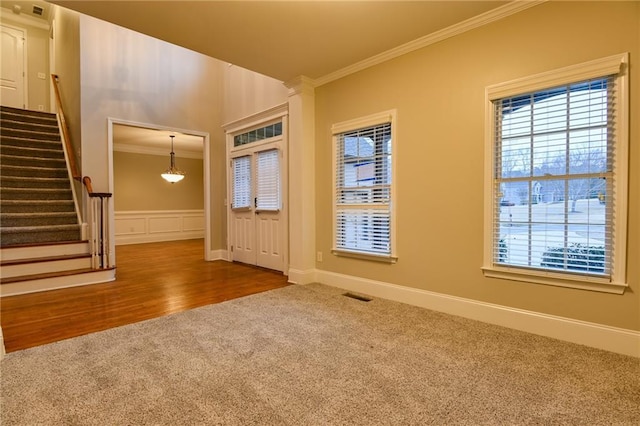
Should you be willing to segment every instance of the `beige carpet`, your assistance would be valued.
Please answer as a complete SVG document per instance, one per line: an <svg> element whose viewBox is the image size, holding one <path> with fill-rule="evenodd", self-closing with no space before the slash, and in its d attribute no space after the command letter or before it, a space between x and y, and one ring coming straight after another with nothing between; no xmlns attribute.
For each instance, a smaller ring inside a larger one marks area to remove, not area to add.
<svg viewBox="0 0 640 426"><path fill-rule="evenodd" d="M343 296L340 290L315 284L289 287L7 355L1 365L1 425L177 425L214 424L235 425L455 425L504 424L635 425L640 423L640 360L378 299L365 302Z"/></svg>

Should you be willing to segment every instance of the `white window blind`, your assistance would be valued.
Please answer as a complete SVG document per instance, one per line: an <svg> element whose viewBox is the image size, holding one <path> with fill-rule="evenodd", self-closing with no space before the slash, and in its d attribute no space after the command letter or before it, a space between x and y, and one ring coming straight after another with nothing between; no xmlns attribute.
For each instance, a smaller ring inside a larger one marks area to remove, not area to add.
<svg viewBox="0 0 640 426"><path fill-rule="evenodd" d="M247 156L237 157L232 159L233 171L233 195L232 208L251 208L251 156Z"/></svg>
<svg viewBox="0 0 640 426"><path fill-rule="evenodd" d="M267 210L276 211L280 209L280 177L279 152L276 148L271 150L257 152L257 165L256 176L257 180L256 195L256 208L260 210Z"/></svg>
<svg viewBox="0 0 640 426"><path fill-rule="evenodd" d="M616 80L614 76L587 80L552 88L494 100L495 143L493 203L493 265L544 271L568 273L610 279L612 270L616 203L615 137L616 119Z"/></svg>
<svg viewBox="0 0 640 426"><path fill-rule="evenodd" d="M391 256L392 170L392 145L391 122L336 134L335 219L335 249L360 253Z"/></svg>

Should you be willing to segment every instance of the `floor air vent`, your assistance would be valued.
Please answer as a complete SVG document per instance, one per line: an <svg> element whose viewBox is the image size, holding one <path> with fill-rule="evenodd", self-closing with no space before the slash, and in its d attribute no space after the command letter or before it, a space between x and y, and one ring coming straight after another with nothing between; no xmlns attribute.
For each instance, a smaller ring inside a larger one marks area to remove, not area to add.
<svg viewBox="0 0 640 426"><path fill-rule="evenodd" d="M357 300L365 302L368 302L372 300L373 299L364 296L358 295L351 293L344 293L343 296L351 298Z"/></svg>

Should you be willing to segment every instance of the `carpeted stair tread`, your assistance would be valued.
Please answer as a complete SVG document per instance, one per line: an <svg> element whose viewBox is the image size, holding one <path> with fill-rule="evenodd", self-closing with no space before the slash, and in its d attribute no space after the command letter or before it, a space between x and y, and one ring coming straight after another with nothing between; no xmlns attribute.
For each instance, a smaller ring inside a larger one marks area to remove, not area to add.
<svg viewBox="0 0 640 426"><path fill-rule="evenodd" d="M57 158L35 157L24 155L8 155L4 153L0 155L0 161L4 167L4 165L10 166L13 165L22 166L41 167L62 168L66 168L66 162L64 158Z"/></svg>
<svg viewBox="0 0 640 426"><path fill-rule="evenodd" d="M60 188L69 189L69 178L51 178L33 177L0 175L0 186L22 188Z"/></svg>
<svg viewBox="0 0 640 426"><path fill-rule="evenodd" d="M0 106L0 114L16 114L24 117L47 118L51 118L51 117L55 118L56 116L54 113L24 109L12 107L4 106Z"/></svg>
<svg viewBox="0 0 640 426"><path fill-rule="evenodd" d="M26 191L25 188L0 187L0 195L3 199L14 200L24 199L45 200L62 200L70 198L72 195L70 188L65 189L53 188L28 188Z"/></svg>
<svg viewBox="0 0 640 426"><path fill-rule="evenodd" d="M19 244L38 243L61 241L80 240L80 225L49 225L45 226L6 227L0 227L1 244L3 248Z"/></svg>
<svg viewBox="0 0 640 426"><path fill-rule="evenodd" d="M2 128L2 132L3 136L8 137L31 139L51 141L61 141L59 134L56 134L44 132L40 132L25 130L14 129L6 128Z"/></svg>
<svg viewBox="0 0 640 426"><path fill-rule="evenodd" d="M4 227L0 227L0 231L3 233L10 234L30 233L44 231L42 230L63 231L72 231L80 227L75 223L74 225L37 226L15 227L8 228Z"/></svg>
<svg viewBox="0 0 640 426"><path fill-rule="evenodd" d="M8 120L4 118L0 120L0 124L3 129L28 130L29 131L47 133L55 135L58 135L58 130L57 123L37 123L24 121Z"/></svg>
<svg viewBox="0 0 640 426"><path fill-rule="evenodd" d="M64 151L60 149L56 149L40 147L28 147L16 145L6 145L2 144L2 155L25 156L41 158L60 158L64 160Z"/></svg>
<svg viewBox="0 0 640 426"><path fill-rule="evenodd" d="M3 133L0 137L0 143L3 148L8 146L21 147L28 147L48 149L53 149L57 150L62 151L61 141L57 140L39 140L28 138L22 137L8 136Z"/></svg>
<svg viewBox="0 0 640 426"><path fill-rule="evenodd" d="M68 177L68 172L66 168L39 167L8 165L2 165L2 173L6 175L27 177L31 176L36 177L50 177L61 178Z"/></svg>
<svg viewBox="0 0 640 426"><path fill-rule="evenodd" d="M1 226L6 227L21 227L32 226L55 225L77 225L77 215L74 210L69 212L39 212L35 213L31 212L25 213L2 213Z"/></svg>
<svg viewBox="0 0 640 426"><path fill-rule="evenodd" d="M23 213L46 212L75 212L75 203L71 200L8 200L2 199L0 202L0 208L1 212L0 217L6 213Z"/></svg>

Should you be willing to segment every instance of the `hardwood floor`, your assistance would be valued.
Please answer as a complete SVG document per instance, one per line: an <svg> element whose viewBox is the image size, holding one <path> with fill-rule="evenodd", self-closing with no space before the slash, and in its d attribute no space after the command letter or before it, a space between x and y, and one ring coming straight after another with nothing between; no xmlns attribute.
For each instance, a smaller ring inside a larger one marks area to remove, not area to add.
<svg viewBox="0 0 640 426"><path fill-rule="evenodd" d="M11 352L165 315L286 286L287 277L278 272L251 266L223 261L207 262L203 260L204 246L203 239L182 241L119 246L116 249L117 273L114 282L8 297L0 299L0 316L6 352Z"/></svg>

